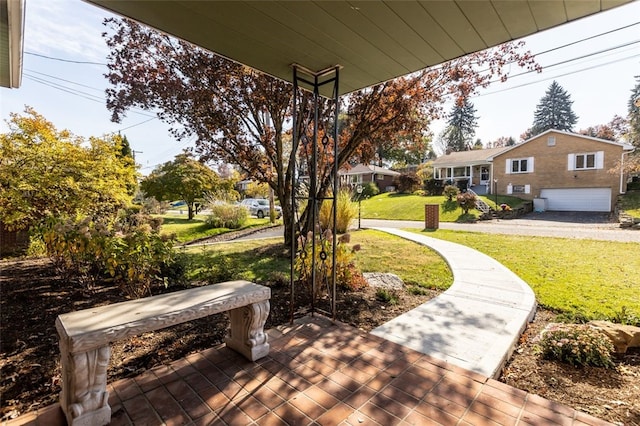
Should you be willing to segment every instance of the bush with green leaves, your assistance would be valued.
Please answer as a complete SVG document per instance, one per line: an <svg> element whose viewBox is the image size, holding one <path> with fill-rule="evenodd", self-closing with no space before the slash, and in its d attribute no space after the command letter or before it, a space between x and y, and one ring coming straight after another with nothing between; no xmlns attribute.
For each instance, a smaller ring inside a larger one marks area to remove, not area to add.
<svg viewBox="0 0 640 426"><path fill-rule="evenodd" d="M40 229L47 254L53 259L54 264L66 279L73 280L90 290L94 288L100 279L108 277L129 297L138 298L151 295L154 286L167 286L182 280L185 272L185 257L173 250L175 240L173 236L159 234L161 220L139 213L122 210L116 218L106 218L92 219L88 217L77 219L51 220Z"/></svg>
<svg viewBox="0 0 640 426"><path fill-rule="evenodd" d="M398 296L393 292L387 289L381 288L379 288L376 292L376 299L379 301L390 304L390 305L394 305L398 304L399 300Z"/></svg>
<svg viewBox="0 0 640 426"><path fill-rule="evenodd" d="M428 195L434 196L438 196L443 194L443 184L441 180L433 179L435 178L429 178L431 179L427 179L424 183L424 188Z"/></svg>
<svg viewBox="0 0 640 426"><path fill-rule="evenodd" d="M362 193L359 194L357 193L354 194L354 199L355 201L373 197L380 193L380 189L375 182L368 182L362 185Z"/></svg>
<svg viewBox="0 0 640 426"><path fill-rule="evenodd" d="M613 367L611 355L614 349L612 342L604 333L587 324L556 324L544 331L538 344L538 349L545 359L556 360L577 366Z"/></svg>
<svg viewBox="0 0 640 426"><path fill-rule="evenodd" d="M451 185L446 185L443 190L443 195L448 198L447 199L448 201L452 201L460 192L459 188L457 186Z"/></svg>
<svg viewBox="0 0 640 426"><path fill-rule="evenodd" d="M210 284L240 279L242 278L242 266L236 258L232 256L217 253L212 258L207 268L199 274L200 278Z"/></svg>
<svg viewBox="0 0 640 426"><path fill-rule="evenodd" d="M245 225L248 219L248 210L242 206L222 203L211 205L210 208L211 212L206 219L205 222L210 228L219 228L238 229Z"/></svg>

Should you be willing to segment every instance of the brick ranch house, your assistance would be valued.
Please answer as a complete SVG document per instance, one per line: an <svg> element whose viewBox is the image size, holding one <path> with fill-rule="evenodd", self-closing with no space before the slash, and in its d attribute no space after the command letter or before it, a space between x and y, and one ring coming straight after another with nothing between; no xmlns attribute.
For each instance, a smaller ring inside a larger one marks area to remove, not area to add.
<svg viewBox="0 0 640 426"><path fill-rule="evenodd" d="M359 164L348 169L344 168L339 171L340 180L342 185L347 185L353 188L359 185L365 184L369 182L375 182L381 192L388 192L394 190L394 179L401 174L400 173L392 170L386 169L380 166Z"/></svg>
<svg viewBox="0 0 640 426"><path fill-rule="evenodd" d="M626 190L626 176L620 172L612 173L616 165L626 160L625 156L634 150L632 145L587 136L563 131L549 130L513 147L480 150L471 156L473 161L463 161L466 153L452 153L434 161L434 176L439 179L448 180L469 179L470 188L480 186L478 193L493 193L513 195L526 200L534 200L535 204L547 210L562 211L588 211L609 212L614 209L617 196Z"/></svg>

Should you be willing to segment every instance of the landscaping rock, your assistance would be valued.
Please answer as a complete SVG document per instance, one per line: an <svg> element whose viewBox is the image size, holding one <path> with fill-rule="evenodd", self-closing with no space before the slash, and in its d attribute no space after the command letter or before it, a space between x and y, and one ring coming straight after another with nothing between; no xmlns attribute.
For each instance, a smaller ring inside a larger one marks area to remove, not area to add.
<svg viewBox="0 0 640 426"><path fill-rule="evenodd" d="M607 321L591 321L589 324L605 333L611 340L615 348L615 353L626 353L627 349L631 347L640 347L640 327L618 324Z"/></svg>
<svg viewBox="0 0 640 426"><path fill-rule="evenodd" d="M376 288L381 288L389 290L399 290L403 289L404 285L403 281L396 275L392 273L383 273L373 272L371 273L364 273L363 275L365 279L371 287Z"/></svg>

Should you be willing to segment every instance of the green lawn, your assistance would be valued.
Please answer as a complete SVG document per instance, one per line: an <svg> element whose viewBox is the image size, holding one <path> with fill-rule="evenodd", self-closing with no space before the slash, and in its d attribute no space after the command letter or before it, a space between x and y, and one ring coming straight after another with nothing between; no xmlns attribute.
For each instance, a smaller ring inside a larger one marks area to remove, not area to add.
<svg viewBox="0 0 640 426"><path fill-rule="evenodd" d="M454 222L461 219L462 211L457 205L455 201L448 203L446 197L442 196L423 196L408 194L384 193L363 201L361 205L362 211L362 217L369 219L410 220L423 221L425 218L425 204L436 204L440 206L440 222ZM504 203L508 204L512 207L516 207L522 203L521 199L515 197L498 195L498 205ZM486 203L495 209L495 197L490 197L480 196ZM479 216L479 212L473 208L469 213L475 217Z"/></svg>
<svg viewBox="0 0 640 426"><path fill-rule="evenodd" d="M532 287L540 305L562 312L570 319L616 318L625 309L640 322L640 260L637 243L628 243L521 236L512 236L438 230L427 235L463 244L476 249L496 259L517 274ZM189 278L199 280L209 279L214 282L241 278L259 282L289 281L289 260L278 240L257 240L248 242L219 244L203 248L191 248L186 250L190 257ZM394 272L413 288L425 287L447 289L452 281L452 276L445 262L429 249L390 235L370 230L353 231L351 244L360 244L362 248L356 258L363 272ZM184 216L165 216L164 230L178 233L182 241L205 236L205 232L220 233L228 230L203 230L203 220L187 221ZM268 223L267 219L251 219L251 225L256 226ZM418 197L424 204L425 197Z"/></svg>
<svg viewBox="0 0 640 426"><path fill-rule="evenodd" d="M190 279L201 280L209 280L213 282L235 279L245 279L257 282L273 282L279 279L288 281L290 270L289 256L285 255L283 247L274 239L218 244L201 248L190 248L185 251L191 259ZM397 274L409 287L420 287L446 289L452 284L453 278L449 269L443 259L430 249L385 233L370 230L354 231L349 245L361 244L361 249L356 256L356 261L363 272L391 272Z"/></svg>
<svg viewBox="0 0 640 426"><path fill-rule="evenodd" d="M628 192L628 193L621 197L621 207L625 212L633 217L640 218L640 191Z"/></svg>
<svg viewBox="0 0 640 426"><path fill-rule="evenodd" d="M158 216L163 218L162 233L170 234L174 233L180 243L196 240L201 238L210 237L232 231L234 231L226 228L209 228L205 223L205 215L199 215L189 221L186 214L167 214ZM269 218L258 219L250 217L243 229L254 227L267 225L269 222Z"/></svg>
<svg viewBox="0 0 640 426"><path fill-rule="evenodd" d="M496 259L517 274L532 287L540 305L566 313L568 317L583 318L613 318L625 308L640 319L640 260L637 243L606 242L602 241L521 236L496 235L439 230L434 232L427 232L429 236L455 242L471 247Z"/></svg>

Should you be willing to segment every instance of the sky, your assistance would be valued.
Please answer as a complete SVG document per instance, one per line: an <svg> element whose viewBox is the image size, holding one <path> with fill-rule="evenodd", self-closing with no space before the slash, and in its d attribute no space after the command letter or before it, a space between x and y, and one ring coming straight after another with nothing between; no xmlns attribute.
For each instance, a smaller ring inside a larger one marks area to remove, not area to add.
<svg viewBox="0 0 640 426"><path fill-rule="evenodd" d="M31 106L60 130L65 129L86 138L119 131L127 136L143 175L148 174L158 165L170 160L184 149L193 145L193 141L178 141L168 133L169 127L145 110L130 111L121 123L112 123L105 105L104 91L109 85L105 78L108 50L101 35L105 28L102 24L103 18L113 16L108 12L79 0L26 0L26 13L22 86L18 89L0 89L0 132L6 132L9 113L22 113L26 105ZM640 76L640 0L630 4L526 37L526 48L536 55L537 62L543 66L543 72L514 76L505 83L494 84L470 99L477 111L478 125L475 137L486 143L503 136L512 136L516 139L531 126L536 106L554 79L571 95L574 111L579 118L574 130L607 123L616 115L627 117L627 102L636 83L634 76ZM443 120L432 123L432 130L437 136L445 126ZM514 66L514 74L522 71Z"/></svg>

